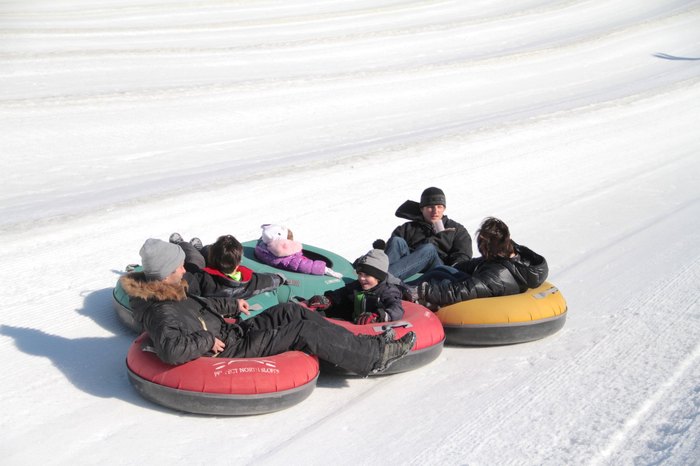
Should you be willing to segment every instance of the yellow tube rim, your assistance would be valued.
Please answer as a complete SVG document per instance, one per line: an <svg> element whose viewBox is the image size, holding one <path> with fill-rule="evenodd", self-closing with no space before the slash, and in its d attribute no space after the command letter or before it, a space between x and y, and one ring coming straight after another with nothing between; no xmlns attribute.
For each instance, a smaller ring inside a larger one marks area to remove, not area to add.
<svg viewBox="0 0 700 466"><path fill-rule="evenodd" d="M473 325L526 324L558 317L567 312L567 304L562 294L557 287L546 281L541 286L516 295L475 299L461 302L440 308L435 314L444 325L458 326L463 325Z"/></svg>

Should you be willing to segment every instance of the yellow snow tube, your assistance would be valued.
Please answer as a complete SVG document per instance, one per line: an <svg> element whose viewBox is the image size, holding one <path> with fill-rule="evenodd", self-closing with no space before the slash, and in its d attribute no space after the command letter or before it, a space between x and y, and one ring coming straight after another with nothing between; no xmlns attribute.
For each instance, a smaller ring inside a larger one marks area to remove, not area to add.
<svg viewBox="0 0 700 466"><path fill-rule="evenodd" d="M567 304L562 294L557 287L545 281L541 286L516 295L475 299L457 303L440 308L436 313L445 330L447 343L465 345L500 345L520 343L539 339L557 332L564 324L567 313Z"/></svg>

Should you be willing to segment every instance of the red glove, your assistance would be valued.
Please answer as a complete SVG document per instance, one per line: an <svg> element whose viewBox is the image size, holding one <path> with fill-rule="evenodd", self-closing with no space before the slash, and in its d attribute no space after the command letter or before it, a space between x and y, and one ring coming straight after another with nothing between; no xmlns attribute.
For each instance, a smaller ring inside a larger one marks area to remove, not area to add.
<svg viewBox="0 0 700 466"><path fill-rule="evenodd" d="M356 322L357 325L364 325L377 322L379 321L379 317L378 313L364 312L357 317Z"/></svg>
<svg viewBox="0 0 700 466"><path fill-rule="evenodd" d="M332 302L328 297L321 295L315 295L310 298L307 304L311 310L322 311L326 310L332 306Z"/></svg>

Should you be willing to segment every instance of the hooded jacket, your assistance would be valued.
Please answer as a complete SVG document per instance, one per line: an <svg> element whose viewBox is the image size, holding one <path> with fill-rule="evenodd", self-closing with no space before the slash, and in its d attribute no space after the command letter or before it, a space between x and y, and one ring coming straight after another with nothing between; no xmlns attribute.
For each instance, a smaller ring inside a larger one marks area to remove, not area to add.
<svg viewBox="0 0 700 466"><path fill-rule="evenodd" d="M466 279L452 283L444 282L426 282L419 286L419 299L428 303L443 306L472 299L510 295L521 293L530 288L535 288L539 286L546 280L548 273L548 265L544 258L526 247L515 244L515 257L487 261L482 257L460 264L456 268L470 275Z"/></svg>
<svg viewBox="0 0 700 466"><path fill-rule="evenodd" d="M191 285L197 286L197 290L195 294L207 297L227 297L235 299L248 299L259 294L269 291L273 291L283 283L284 278L281 274L269 273L259 273L253 272L248 281L237 281L232 279L221 272L207 267L203 269L192 263L185 263L185 268L194 279L189 281ZM198 283L193 285L193 281Z"/></svg>
<svg viewBox="0 0 700 466"><path fill-rule="evenodd" d="M179 284L173 285L166 284L161 281L147 281L144 272L134 272L120 278L120 283L129 297L129 302L136 320L141 323L149 335L156 353L163 362L174 365L181 364L205 356L212 356L211 348L214 344L214 338L218 337L228 346L235 341L240 329L237 325L227 323L223 317L228 316L237 317L240 313L236 301L229 298L203 298L190 293L190 284L197 289L197 284L192 275L187 274Z"/></svg>
<svg viewBox="0 0 700 466"><path fill-rule="evenodd" d="M179 246L185 251L185 268L188 272L184 278L188 281L191 294L207 297L228 297L236 299L247 299L259 294L276 289L285 280L281 275L273 273L256 273L244 266L239 267L242 277L241 281L234 280L220 271L207 267L204 254L210 246L206 246L200 251L190 244L182 241Z"/></svg>
<svg viewBox="0 0 700 466"><path fill-rule="evenodd" d="M395 216L409 220L409 221L395 228L391 236L398 236L405 240L412 251L422 244L430 243L436 246L440 258L444 264L453 266L461 262L469 261L473 257L472 246L472 239L465 227L443 215L442 221L445 229L440 232L435 232L433 225L425 220L417 202L408 200L397 209Z"/></svg>

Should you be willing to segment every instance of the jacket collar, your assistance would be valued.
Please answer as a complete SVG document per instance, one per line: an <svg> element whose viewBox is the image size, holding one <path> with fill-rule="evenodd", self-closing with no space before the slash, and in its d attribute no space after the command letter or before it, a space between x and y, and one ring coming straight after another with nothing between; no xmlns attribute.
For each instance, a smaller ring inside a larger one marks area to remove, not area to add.
<svg viewBox="0 0 700 466"><path fill-rule="evenodd" d="M179 284L167 284L161 281L151 281L147 280L143 272L133 272L121 277L119 281L125 292L131 297L154 301L181 301L187 298L188 283L183 279Z"/></svg>

